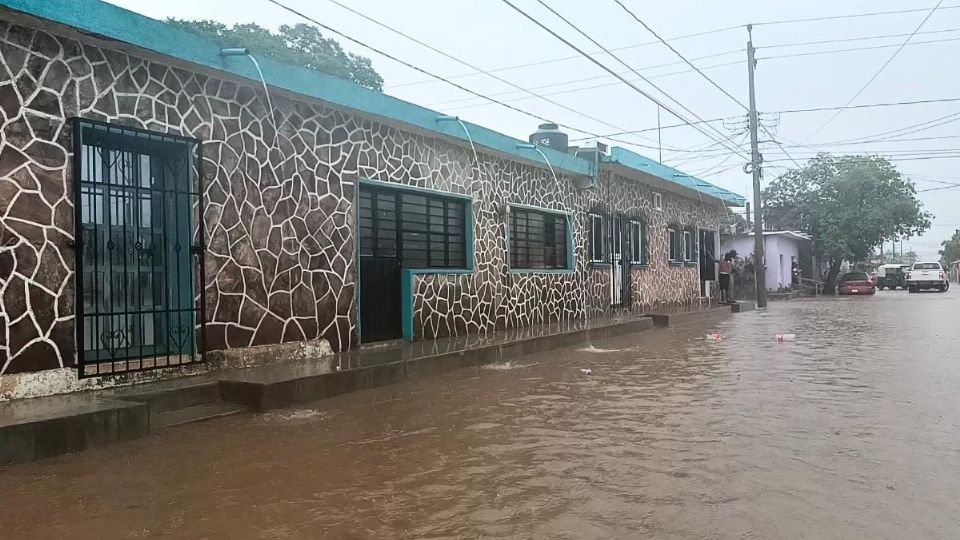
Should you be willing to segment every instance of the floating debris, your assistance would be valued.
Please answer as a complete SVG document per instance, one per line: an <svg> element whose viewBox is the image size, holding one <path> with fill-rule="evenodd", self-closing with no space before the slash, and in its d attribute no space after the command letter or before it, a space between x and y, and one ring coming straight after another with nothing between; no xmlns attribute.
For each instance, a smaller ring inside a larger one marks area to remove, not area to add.
<svg viewBox="0 0 960 540"><path fill-rule="evenodd" d="M592 369L588 368L582 368L580 369L581 373L582 373L586 375L591 375L592 373Z"/></svg>

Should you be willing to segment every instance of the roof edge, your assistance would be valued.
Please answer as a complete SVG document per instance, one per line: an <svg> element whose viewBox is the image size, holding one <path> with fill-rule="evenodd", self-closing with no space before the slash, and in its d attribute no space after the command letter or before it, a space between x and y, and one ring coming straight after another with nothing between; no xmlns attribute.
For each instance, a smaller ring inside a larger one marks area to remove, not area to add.
<svg viewBox="0 0 960 540"><path fill-rule="evenodd" d="M244 58L220 56L220 46L207 38L100 0L0 0L1 7L65 26L97 38L119 41L141 49L260 83L259 77L251 62ZM258 58L264 77L269 85L340 108L345 108L411 126L415 128L483 147L535 165L545 166L544 159L536 149L523 147L527 142L469 122L464 122L468 135L458 121L438 121L444 114L358 85L352 82L267 58ZM593 176L593 163L563 152L541 147L551 167L559 171L580 176Z"/></svg>

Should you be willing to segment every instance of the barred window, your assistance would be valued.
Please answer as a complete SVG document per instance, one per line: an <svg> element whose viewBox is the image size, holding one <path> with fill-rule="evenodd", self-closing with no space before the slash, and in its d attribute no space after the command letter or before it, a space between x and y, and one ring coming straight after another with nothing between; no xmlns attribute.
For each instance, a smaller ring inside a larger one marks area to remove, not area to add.
<svg viewBox="0 0 960 540"><path fill-rule="evenodd" d="M683 252L685 261L689 262L694 260L694 251L695 245L693 241L693 235L691 231L683 231Z"/></svg>
<svg viewBox="0 0 960 540"><path fill-rule="evenodd" d="M590 263L603 263L607 261L604 247L605 247L604 221L602 215L598 214L589 214L590 230Z"/></svg>
<svg viewBox="0 0 960 540"><path fill-rule="evenodd" d="M468 202L461 199L430 194L413 193L390 188L369 188L365 186L360 191L360 208L359 227L361 256L392 258L400 257L401 267L411 269L442 268L466 268L466 235Z"/></svg>
<svg viewBox="0 0 960 540"><path fill-rule="evenodd" d="M646 223L632 219L629 223L628 233L629 235L629 249L630 263L637 265L644 265L648 264L648 248L647 227Z"/></svg>
<svg viewBox="0 0 960 540"><path fill-rule="evenodd" d="M509 236L510 267L514 269L564 269L568 267L568 242L569 234L566 214L513 207L510 211Z"/></svg>
<svg viewBox="0 0 960 540"><path fill-rule="evenodd" d="M681 247L682 237L679 230L671 227L672 228L668 228L668 236L669 258L670 262L676 262L680 261L682 249Z"/></svg>

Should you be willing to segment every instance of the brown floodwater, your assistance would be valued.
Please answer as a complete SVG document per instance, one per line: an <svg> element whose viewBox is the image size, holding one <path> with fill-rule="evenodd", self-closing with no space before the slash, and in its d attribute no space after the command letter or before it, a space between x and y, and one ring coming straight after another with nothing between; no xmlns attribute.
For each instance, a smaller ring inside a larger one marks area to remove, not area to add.
<svg viewBox="0 0 960 540"><path fill-rule="evenodd" d="M878 293L875 298L836 298L773 303L767 312L753 312L706 324L653 331L529 357L508 365L456 373L263 414L247 414L165 430L146 439L0 470L0 538L553 538L951 538L960 536L960 289L943 294ZM774 342L776 333L796 333L795 341ZM723 341L705 338L716 331Z"/></svg>

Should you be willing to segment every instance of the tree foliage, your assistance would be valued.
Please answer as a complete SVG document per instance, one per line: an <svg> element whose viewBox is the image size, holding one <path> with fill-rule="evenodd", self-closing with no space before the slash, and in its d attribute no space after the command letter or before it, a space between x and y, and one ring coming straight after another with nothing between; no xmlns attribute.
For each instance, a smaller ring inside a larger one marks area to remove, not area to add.
<svg viewBox="0 0 960 540"><path fill-rule="evenodd" d="M374 69L369 58L344 51L337 41L324 37L315 26L303 24L281 26L277 34L254 23L238 24L231 27L212 20L167 19L170 24L212 39L222 47L247 47L255 56L271 58L275 60L300 66L340 78L346 79L373 90L382 91L383 79Z"/></svg>
<svg viewBox="0 0 960 540"><path fill-rule="evenodd" d="M885 158L878 156L836 156L822 153L808 162L804 168L785 172L762 191L764 220L768 228L800 230L813 236L815 253L830 263L826 289L832 292L842 261L866 261L881 242L896 238L909 237L922 233L930 227L931 215L923 210L912 182L906 178Z"/></svg>
<svg viewBox="0 0 960 540"><path fill-rule="evenodd" d="M949 264L960 259L960 229L949 239L941 243L942 249L938 252L941 256L941 262L946 269Z"/></svg>

